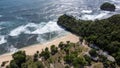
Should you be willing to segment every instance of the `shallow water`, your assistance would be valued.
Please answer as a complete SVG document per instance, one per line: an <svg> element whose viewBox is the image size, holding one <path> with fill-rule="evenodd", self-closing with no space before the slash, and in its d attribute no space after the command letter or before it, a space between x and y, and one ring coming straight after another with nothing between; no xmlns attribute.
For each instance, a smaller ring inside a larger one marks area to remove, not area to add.
<svg viewBox="0 0 120 68"><path fill-rule="evenodd" d="M67 14L72 15L79 19L90 20L106 18L114 14L120 13L120 1L118 0L0 0L0 54L7 52L15 51L18 49L32 44L45 42L56 37L61 36L65 33L66 33L63 29L58 26L56 22L58 17L63 14ZM117 8L115 12L101 11L99 8L99 7L103 2L107 2L105 1L115 4Z"/></svg>

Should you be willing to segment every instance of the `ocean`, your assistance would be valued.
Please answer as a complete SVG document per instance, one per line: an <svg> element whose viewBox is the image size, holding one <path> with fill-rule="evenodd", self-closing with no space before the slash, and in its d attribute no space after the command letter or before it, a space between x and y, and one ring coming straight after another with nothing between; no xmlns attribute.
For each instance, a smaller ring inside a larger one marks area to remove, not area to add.
<svg viewBox="0 0 120 68"><path fill-rule="evenodd" d="M0 54L2 54L8 52L14 52L18 50L20 48L25 47L29 45L40 43L43 43L55 38L62 36L67 33L66 31L61 28L57 25L57 20L59 16L65 14L72 15L78 19L89 20L101 19L109 17L115 14L116 14L120 13L120 1L118 0L0 0ZM103 11L99 8L102 3L104 3L105 2L109 2L115 4L116 7L116 11L115 12Z"/></svg>

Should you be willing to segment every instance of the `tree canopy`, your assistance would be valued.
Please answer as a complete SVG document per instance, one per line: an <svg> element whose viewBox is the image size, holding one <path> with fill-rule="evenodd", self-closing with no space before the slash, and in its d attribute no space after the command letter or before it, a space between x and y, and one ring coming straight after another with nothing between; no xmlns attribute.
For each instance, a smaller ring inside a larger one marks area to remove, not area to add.
<svg viewBox="0 0 120 68"><path fill-rule="evenodd" d="M77 20L72 16L70 16L65 14L61 16L60 16L58 20L58 25L59 25L65 29L84 38L88 43L89 41L89 44L93 44L104 50L108 51L109 53L110 54L115 57L116 61L120 62L118 61L120 61L119 57L120 58L117 54L119 51L120 53L120 14L114 15L111 17L106 19L100 20L91 21ZM120 63L118 63L119 64L120 66Z"/></svg>

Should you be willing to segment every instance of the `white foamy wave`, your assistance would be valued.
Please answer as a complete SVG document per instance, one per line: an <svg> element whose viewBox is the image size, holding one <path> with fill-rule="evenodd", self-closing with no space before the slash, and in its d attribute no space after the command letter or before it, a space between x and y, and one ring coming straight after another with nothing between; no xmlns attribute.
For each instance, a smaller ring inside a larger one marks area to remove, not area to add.
<svg viewBox="0 0 120 68"><path fill-rule="evenodd" d="M100 14L95 14L91 15L89 14L85 14L81 16L81 19L86 20L90 20L101 19L105 18L107 16L109 16L107 15L111 12L107 11L104 11L100 12Z"/></svg>
<svg viewBox="0 0 120 68"><path fill-rule="evenodd" d="M23 32L25 31L25 27L23 26L21 26L11 31L9 35L12 36L17 36Z"/></svg>
<svg viewBox="0 0 120 68"><path fill-rule="evenodd" d="M111 0L116 3L120 2L120 0Z"/></svg>
<svg viewBox="0 0 120 68"><path fill-rule="evenodd" d="M116 10L119 10L120 8L120 0L111 0L114 4L116 6Z"/></svg>
<svg viewBox="0 0 120 68"><path fill-rule="evenodd" d="M117 7L115 8L120 9L120 6L118 5L115 6Z"/></svg>
<svg viewBox="0 0 120 68"><path fill-rule="evenodd" d="M5 36L0 36L0 44L6 43L7 41L6 39L5 41Z"/></svg>
<svg viewBox="0 0 120 68"><path fill-rule="evenodd" d="M51 21L47 23L43 28L39 29L36 30L31 33L34 34L41 34L51 32L60 30L64 30L58 26L56 22L53 22Z"/></svg>
<svg viewBox="0 0 120 68"><path fill-rule="evenodd" d="M120 10L120 4L115 4L116 8L116 12Z"/></svg>
<svg viewBox="0 0 120 68"><path fill-rule="evenodd" d="M84 13L88 14L92 13L92 10L82 10L81 13L83 13L86 14Z"/></svg>
<svg viewBox="0 0 120 68"><path fill-rule="evenodd" d="M36 29L38 28L38 25L33 23L28 23L30 24L20 26L12 30L9 34L11 36L17 36L21 34L21 33L25 33L30 34L32 32L27 28L29 28L33 29L31 28Z"/></svg>
<svg viewBox="0 0 120 68"><path fill-rule="evenodd" d="M17 47L16 49L12 44L11 46L7 47L7 51L10 52L12 52L13 53L18 51Z"/></svg>
<svg viewBox="0 0 120 68"><path fill-rule="evenodd" d="M30 34L41 34L55 31L62 30L57 24L58 23L54 22L51 21L49 22L45 25L45 22L39 23L41 24L29 23L30 24L20 26L12 30L9 34L11 36L17 36L21 34L21 33Z"/></svg>

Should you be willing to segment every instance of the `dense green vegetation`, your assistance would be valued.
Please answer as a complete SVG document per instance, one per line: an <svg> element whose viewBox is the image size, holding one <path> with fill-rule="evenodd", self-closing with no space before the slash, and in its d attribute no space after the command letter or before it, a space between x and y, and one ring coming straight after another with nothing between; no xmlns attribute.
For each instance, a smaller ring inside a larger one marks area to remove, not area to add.
<svg viewBox="0 0 120 68"><path fill-rule="evenodd" d="M54 68L52 67L57 68L71 68L69 67L78 68L84 68L86 66L94 66L94 65L96 66L91 68L96 68L104 66L104 68L110 67L108 68L114 68L116 67L116 63L114 62L109 61L106 56L100 55L97 54L97 50L93 49L89 48L91 47L81 46L83 45L78 42L79 43L72 43L68 41L65 43L61 42L61 44L60 42L57 48L55 45L52 45L50 48L50 49L46 47L41 53L38 51L32 56L30 56L26 55L24 51L19 51L12 55L13 59L14 60L11 60L10 64L6 67L9 68ZM98 61L94 61L92 57L99 57ZM5 62L3 62L2 66L6 65L5 64ZM101 64L103 65L96 65L96 63ZM87 53L89 54L86 54Z"/></svg>
<svg viewBox="0 0 120 68"><path fill-rule="evenodd" d="M25 51L19 51L17 52L12 55L13 59L14 60L11 60L10 64L6 67L8 68L44 68L44 67L41 61L36 61L32 60L35 59L31 57L26 55Z"/></svg>
<svg viewBox="0 0 120 68"><path fill-rule="evenodd" d="M75 68L78 68L83 67L90 64L92 60L91 59L89 56L85 55L83 55L83 53L88 51L88 49L83 46L81 46L77 43L72 43L68 41L65 43L61 42L59 45L59 47L57 47L54 45L53 44L50 48L50 50L47 48L46 47L40 54L38 50L33 56L30 56L26 55L24 51L19 51L12 55L13 59L7 67L8 68L46 68L44 67L48 68L52 68L51 65L51 64L56 66L54 67L57 68L68 68L72 66ZM84 51L85 50L87 51Z"/></svg>
<svg viewBox="0 0 120 68"><path fill-rule="evenodd" d="M62 27L69 31L82 37L88 42L90 43L88 44L93 44L104 50L109 52L110 55L114 56L114 59L115 57L117 63L120 65L120 16L118 13L117 15L113 15L112 17L106 19L100 20L91 21L77 20L72 16L64 15L60 16L58 20L58 24ZM93 54L95 53L94 51L90 54L94 53Z"/></svg>
<svg viewBox="0 0 120 68"><path fill-rule="evenodd" d="M12 55L13 59L10 63L10 67L12 68L17 67L15 68L21 67L22 63L24 63L26 60L26 55L24 51L20 51L16 53L15 53Z"/></svg>
<svg viewBox="0 0 120 68"><path fill-rule="evenodd" d="M97 57L97 54L95 49L93 49L89 51L89 54L94 57Z"/></svg>
<svg viewBox="0 0 120 68"><path fill-rule="evenodd" d="M101 11L102 10L111 11L115 11L116 7L114 6L116 5L106 2L104 3L100 6Z"/></svg>

